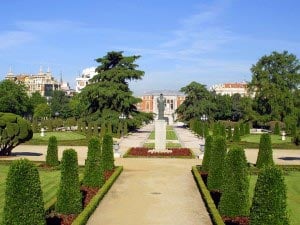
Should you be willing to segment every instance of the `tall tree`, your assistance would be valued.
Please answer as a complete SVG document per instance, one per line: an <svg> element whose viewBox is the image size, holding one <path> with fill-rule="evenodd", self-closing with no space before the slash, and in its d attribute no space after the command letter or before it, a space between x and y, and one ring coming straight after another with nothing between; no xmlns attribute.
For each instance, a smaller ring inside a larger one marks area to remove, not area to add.
<svg viewBox="0 0 300 225"><path fill-rule="evenodd" d="M203 114L207 115L209 119L210 118L215 107L215 105L212 101L212 94L207 90L205 85L195 82L191 82L190 84L184 87L182 87L180 91L185 93L186 94L186 98L184 102L178 107L176 111L181 121L189 122L192 119L200 119Z"/></svg>
<svg viewBox="0 0 300 225"><path fill-rule="evenodd" d="M24 84L20 83L18 84L12 81L8 80L4 80L0 82L0 111L3 112L8 112L17 114L23 116L27 115L28 109L30 108L29 103L29 98L26 92L27 90L26 86Z"/></svg>
<svg viewBox="0 0 300 225"><path fill-rule="evenodd" d="M53 93L50 103L51 112L53 117L56 116L58 116L64 118L71 117L72 115L71 110L68 103L70 101L65 92L60 90L54 90Z"/></svg>
<svg viewBox="0 0 300 225"><path fill-rule="evenodd" d="M264 56L251 68L252 76L252 80L249 84L250 90L255 91L254 105L254 109L256 112L258 121L263 123L272 120L284 121L285 117L294 113L294 109L293 92L298 89L300 82L300 64L296 56L285 51L281 53L273 52L269 55Z"/></svg>
<svg viewBox="0 0 300 225"><path fill-rule="evenodd" d="M109 120L118 120L118 116L123 113L127 116L131 115L135 112L137 112L136 105L141 99L134 97L132 92L129 88L128 82L142 79L144 72L137 69L138 65L134 62L141 57L139 56L123 56L123 52L117 52L113 51L108 53L104 57L96 59L96 61L101 64L96 69L97 74L91 79L91 83L85 87L81 93L82 98L87 104L86 108L87 114L96 118L102 115L103 111L110 111L109 115L114 116Z"/></svg>

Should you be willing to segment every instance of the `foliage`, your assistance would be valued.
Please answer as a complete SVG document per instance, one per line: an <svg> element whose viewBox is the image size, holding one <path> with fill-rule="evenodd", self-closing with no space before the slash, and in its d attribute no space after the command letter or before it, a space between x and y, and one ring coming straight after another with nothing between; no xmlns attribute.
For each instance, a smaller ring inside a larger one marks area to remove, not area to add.
<svg viewBox="0 0 300 225"><path fill-rule="evenodd" d="M205 142L205 149L203 158L202 163L201 171L209 173L209 168L210 164L213 145L213 137L209 135L209 136L206 137Z"/></svg>
<svg viewBox="0 0 300 225"><path fill-rule="evenodd" d="M240 136L244 136L245 135L245 131L244 124L242 123L240 123L239 132Z"/></svg>
<svg viewBox="0 0 300 225"><path fill-rule="evenodd" d="M251 225L257 225L268 224L280 225L284 224L287 225L289 224L287 212L286 195L286 188L282 171L278 168L274 167L266 167L260 171L255 188L254 194L253 201L250 211L250 217Z"/></svg>
<svg viewBox="0 0 300 225"><path fill-rule="evenodd" d="M225 137L219 136L215 136L213 141L213 145L211 153L209 168L209 172L208 176L207 185L209 190L217 190L221 191L222 187L223 179L224 164L226 153L226 142Z"/></svg>
<svg viewBox="0 0 300 225"><path fill-rule="evenodd" d="M59 165L58 156L58 151L57 140L55 136L51 136L49 139L47 151L46 160L46 165L51 166L55 166Z"/></svg>
<svg viewBox="0 0 300 225"><path fill-rule="evenodd" d="M254 108L257 120L264 123L271 120L284 121L285 118L295 112L295 100L293 96L293 92L298 89L300 80L300 64L296 56L285 51L281 53L273 52L269 55L264 56L251 68L252 76L252 80L249 84L250 90L255 91Z"/></svg>
<svg viewBox="0 0 300 225"><path fill-rule="evenodd" d="M80 188L78 172L78 163L77 154L74 149L66 149L63 153L61 164L61 179L59 188L57 196L57 201L55 209L58 213L69 214L77 214L81 212L82 206L82 196L80 192Z"/></svg>
<svg viewBox="0 0 300 225"><path fill-rule="evenodd" d="M225 158L224 176L227 179L224 179L223 190L219 206L219 210L221 215L231 217L244 216L248 216L249 210L249 170L247 166L247 162L244 150L240 147L234 147L230 149Z"/></svg>
<svg viewBox="0 0 300 225"><path fill-rule="evenodd" d="M186 97L184 101L176 110L176 112L180 121L187 122L191 120L192 119L199 119L204 114L208 116L208 118L211 118L211 111L215 108L215 104L212 101L212 94L207 90L205 85L195 82L191 82L190 84L186 86L181 88L181 92L185 93Z"/></svg>
<svg viewBox="0 0 300 225"><path fill-rule="evenodd" d="M274 164L273 159L272 147L271 142L271 138L269 134L262 134L260 138L260 141L258 154L257 158L256 165L258 168L262 168L265 166L269 166Z"/></svg>
<svg viewBox="0 0 300 225"><path fill-rule="evenodd" d="M36 105L34 109L34 112L33 117L36 119L45 119L50 117L51 115L51 111L50 106L46 103L43 103Z"/></svg>
<svg viewBox="0 0 300 225"><path fill-rule="evenodd" d="M70 107L69 104L70 99L68 97L64 91L60 90L56 90L54 91L50 102L51 114L53 117L57 117L55 113L59 113L58 117L63 118L67 118L72 116L72 112Z"/></svg>
<svg viewBox="0 0 300 225"><path fill-rule="evenodd" d="M42 193L40 180L38 171L36 167L28 159L24 159L13 162L10 167L7 178L6 183L5 199L3 224L6 225L16 224L29 225L35 224L38 225L45 225L46 223L44 213L44 206Z"/></svg>
<svg viewBox="0 0 300 225"><path fill-rule="evenodd" d="M235 142L239 142L241 140L239 131L240 129L239 130L239 126L237 123L234 127L233 136L233 141Z"/></svg>
<svg viewBox="0 0 300 225"><path fill-rule="evenodd" d="M18 115L24 116L27 115L30 108L29 102L29 98L26 92L28 90L27 89L24 84L18 84L12 81L8 80L4 80L0 82L0 106L1 112L14 113Z"/></svg>
<svg viewBox="0 0 300 225"><path fill-rule="evenodd" d="M102 159L103 169L104 171L113 170L115 166L114 165L114 161L113 144L113 139L111 134L107 133L106 133L103 138L102 145Z"/></svg>
<svg viewBox="0 0 300 225"><path fill-rule="evenodd" d="M228 128L227 135L227 139L228 141L232 141L232 129L230 125Z"/></svg>
<svg viewBox="0 0 300 225"><path fill-rule="evenodd" d="M88 153L87 158L85 164L85 170L84 174L83 183L85 186L94 187L99 187L99 188L103 185L105 181L104 177L104 173L101 160L101 148L100 143L98 138L91 138L88 145Z"/></svg>
<svg viewBox="0 0 300 225"><path fill-rule="evenodd" d="M247 123L245 123L245 132L243 133L247 134L245 135L250 134L250 125L247 121Z"/></svg>
<svg viewBox="0 0 300 225"><path fill-rule="evenodd" d="M280 123L276 122L274 130L274 134L279 135L280 135L280 129L279 124Z"/></svg>
<svg viewBox="0 0 300 225"><path fill-rule="evenodd" d="M32 130L30 124L25 120L19 116L11 113L1 113L0 111L0 155L10 155L13 148L22 143L32 138Z"/></svg>
<svg viewBox="0 0 300 225"><path fill-rule="evenodd" d="M298 146L299 144L300 146L300 133L296 134L292 139L294 144Z"/></svg>

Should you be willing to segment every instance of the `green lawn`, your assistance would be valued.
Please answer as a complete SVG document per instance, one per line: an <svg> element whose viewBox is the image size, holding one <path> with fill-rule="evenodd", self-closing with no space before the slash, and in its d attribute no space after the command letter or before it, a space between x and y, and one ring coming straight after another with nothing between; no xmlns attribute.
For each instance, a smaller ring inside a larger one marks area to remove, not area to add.
<svg viewBox="0 0 300 225"><path fill-rule="evenodd" d="M300 209L300 172L289 172L289 174L285 176L285 182L287 186L287 199L288 211L290 219L290 225L298 225L300 220L299 207ZM250 183L250 199L252 199L257 178L257 176L251 176Z"/></svg>
<svg viewBox="0 0 300 225"><path fill-rule="evenodd" d="M179 148L182 146L180 145L182 144L178 143L167 142L166 145L167 148ZM146 143L142 146L144 147L153 148L155 147L155 143Z"/></svg>
<svg viewBox="0 0 300 225"><path fill-rule="evenodd" d="M167 126L166 135L166 139L169 140L178 140L178 138L172 126ZM155 131L152 131L148 139L153 140L155 139Z"/></svg>
<svg viewBox="0 0 300 225"><path fill-rule="evenodd" d="M241 139L242 141L255 143L259 143L260 141L260 136L262 135L258 134L252 134L244 136ZM284 141L281 140L281 136L279 135L277 135L271 134L271 142L274 144L287 143L291 143L291 137L286 137L286 140Z"/></svg>

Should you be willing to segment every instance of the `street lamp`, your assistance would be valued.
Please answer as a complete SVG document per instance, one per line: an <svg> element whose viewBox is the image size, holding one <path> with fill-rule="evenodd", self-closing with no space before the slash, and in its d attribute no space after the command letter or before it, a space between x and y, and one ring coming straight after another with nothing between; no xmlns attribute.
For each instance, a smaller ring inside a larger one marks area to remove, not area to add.
<svg viewBox="0 0 300 225"><path fill-rule="evenodd" d="M203 133L202 131L202 136L204 139L204 127L205 123L208 119L207 115L205 114L203 114L200 118L200 120L204 122L202 128Z"/></svg>

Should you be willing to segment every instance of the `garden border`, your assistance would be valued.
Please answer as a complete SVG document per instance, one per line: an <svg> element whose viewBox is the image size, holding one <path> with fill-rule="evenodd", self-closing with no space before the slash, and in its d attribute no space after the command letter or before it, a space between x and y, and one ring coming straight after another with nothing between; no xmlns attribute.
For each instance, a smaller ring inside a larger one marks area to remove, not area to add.
<svg viewBox="0 0 300 225"><path fill-rule="evenodd" d="M206 187L200 175L196 166L193 166L192 169L192 173L196 182L198 188L205 203L206 207L207 208L212 221L214 225L225 225L225 224L222 219L217 208L216 207L210 195L210 193Z"/></svg>

